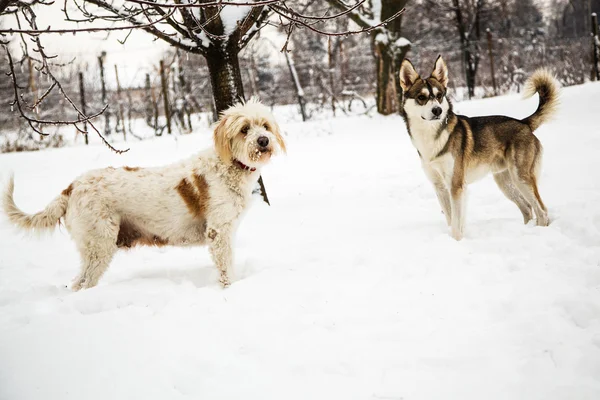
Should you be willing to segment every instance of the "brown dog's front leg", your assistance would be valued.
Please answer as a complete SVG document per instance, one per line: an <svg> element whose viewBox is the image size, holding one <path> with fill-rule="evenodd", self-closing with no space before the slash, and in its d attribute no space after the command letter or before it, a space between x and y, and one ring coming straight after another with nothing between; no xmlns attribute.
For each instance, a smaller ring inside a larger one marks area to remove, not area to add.
<svg viewBox="0 0 600 400"><path fill-rule="evenodd" d="M450 196L451 198L451 235L455 240L460 241L463 237L464 221L465 215L464 208L465 206L466 184L464 180L464 173L462 168L455 166L455 169L451 184Z"/></svg>

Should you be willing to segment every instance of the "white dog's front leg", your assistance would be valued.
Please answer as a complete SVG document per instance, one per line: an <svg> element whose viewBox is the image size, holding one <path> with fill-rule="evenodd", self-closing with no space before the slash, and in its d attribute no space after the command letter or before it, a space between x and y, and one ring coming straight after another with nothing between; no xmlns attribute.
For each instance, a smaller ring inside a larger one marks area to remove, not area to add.
<svg viewBox="0 0 600 400"><path fill-rule="evenodd" d="M233 262L233 254L231 242L231 231L225 227L219 228L207 228L207 235L209 242L209 247L212 258L220 273L220 277L219 281L224 288L230 285L229 271Z"/></svg>

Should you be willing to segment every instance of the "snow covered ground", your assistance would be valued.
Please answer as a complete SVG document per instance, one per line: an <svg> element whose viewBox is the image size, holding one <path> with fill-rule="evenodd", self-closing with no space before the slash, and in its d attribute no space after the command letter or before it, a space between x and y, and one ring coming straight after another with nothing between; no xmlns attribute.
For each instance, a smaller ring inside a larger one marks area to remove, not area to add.
<svg viewBox="0 0 600 400"><path fill-rule="evenodd" d="M537 132L546 149L540 191L553 220L549 227L524 226L518 209L500 194L491 177L470 186L465 240L453 241L400 117L343 117L307 123L283 122L290 155L278 159L263 172L273 206L256 201L241 225L236 244L235 283L222 291L206 249L146 248L119 253L98 287L73 294L65 287L78 271L78 254L64 229L42 239L18 233L0 217L0 400L76 399L379 399L539 400L559 399L596 400L600 398L600 137L598 125L600 87L599 83L564 89L561 116ZM210 132L205 128L192 135L131 142L131 152L118 157L100 145L0 155L0 179L4 183L11 169L16 175L16 202L27 212L41 209L84 170L112 165L146 166L164 164L192 154L210 143ZM523 118L535 109L537 101L511 96L457 104L456 109L468 115L501 113Z"/></svg>

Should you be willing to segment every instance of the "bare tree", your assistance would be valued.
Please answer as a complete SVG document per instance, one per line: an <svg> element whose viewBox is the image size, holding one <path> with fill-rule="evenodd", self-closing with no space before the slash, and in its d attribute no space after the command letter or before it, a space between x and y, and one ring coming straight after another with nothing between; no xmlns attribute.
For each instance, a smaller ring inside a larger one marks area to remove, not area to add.
<svg viewBox="0 0 600 400"><path fill-rule="evenodd" d="M63 68L66 64L58 64L51 62L56 56L47 53L42 43L42 38L36 21L37 15L33 8L38 9L45 6L50 6L53 2L49 0L35 0L27 2L18 0L0 0L0 18L13 17L16 22L18 29L0 29L0 44L5 51L7 62L7 69L6 74L10 81L11 99L9 103L11 110L15 109L31 130L29 134L36 133L43 137L49 135L44 130L44 126L73 126L80 133L87 135L89 126L111 150L120 153L128 150L117 150L107 141L94 124L93 120L105 111L107 106L91 114L86 114L71 96L53 70ZM62 98L76 115L76 118L45 118L40 111L56 102L57 96ZM23 83L16 66L26 64L29 72L29 77L26 84ZM22 51L21 59L16 59L11 51L12 41L18 41ZM46 77L47 84L44 88L37 87L33 74L39 74Z"/></svg>
<svg viewBox="0 0 600 400"><path fill-rule="evenodd" d="M340 13L314 16L301 13L291 7L283 0L228 1L224 0L200 0L190 3L184 3L179 0L159 4L153 0L128 0L124 2L109 0L72 0L79 11L78 15L70 14L65 10L67 21L78 22L108 21L112 25L100 28L80 28L67 30L49 29L41 30L34 24L27 29L0 31L0 33L22 33L31 35L39 41L40 34L57 32L102 31L141 29L185 52L202 55L206 60L209 72L216 112L219 113L240 100L244 100L244 94L238 54L258 33L262 28L272 23L271 17L277 18L288 34L288 39L296 28L305 28L325 35L340 36L373 31L401 15L401 11L354 31L330 32L318 28L320 23L345 16L363 4L367 0L359 0L356 5ZM261 177L259 181L264 199L268 203ZM287 51L287 42L281 51ZM73 102L79 114L83 115ZM90 127L97 131L91 122ZM44 51L40 44L39 49Z"/></svg>
<svg viewBox="0 0 600 400"><path fill-rule="evenodd" d="M376 99L378 112L385 115L393 113L398 110L399 101L398 96L401 92L396 77L402 62L410 48L410 42L401 35L402 20L401 15L408 0L371 0L360 5L360 7L350 6L342 0L326 0L341 11L347 12L350 18L359 26L372 32L372 49L376 59L377 89Z"/></svg>
<svg viewBox="0 0 600 400"><path fill-rule="evenodd" d="M486 2L485 0L444 0L440 1L432 0L426 0L426 4L428 12L437 12L446 17L454 26L459 37L462 54L462 59L469 98L475 96L476 77L480 59L481 50L480 43L484 38L482 34L486 30L482 28L482 16Z"/></svg>

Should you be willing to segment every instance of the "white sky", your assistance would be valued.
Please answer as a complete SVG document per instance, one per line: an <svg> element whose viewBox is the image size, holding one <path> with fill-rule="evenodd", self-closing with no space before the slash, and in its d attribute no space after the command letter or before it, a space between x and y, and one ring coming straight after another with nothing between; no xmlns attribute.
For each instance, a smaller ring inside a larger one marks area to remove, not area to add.
<svg viewBox="0 0 600 400"><path fill-rule="evenodd" d="M106 52L105 70L107 82L110 87L114 87L115 81L114 64L118 65L120 82L123 87L143 85L145 74L150 71L151 76L156 76L160 59L169 47L167 43L161 40L157 40L151 35L141 30L134 30L129 37L124 45L117 41L124 39L129 31L115 31L110 33L107 38L107 33L82 33L61 35L57 34L43 34L42 39L49 54L55 54L59 56L58 60L65 62L76 58L75 63L83 66L83 71L89 71L89 76L93 76L99 79L97 58L102 51ZM110 22L99 21L93 24L85 23L78 24L66 21L64 13L61 9L64 3L60 0L49 6L38 7L36 11L38 16L38 25L41 30L50 26L55 29L76 27L83 28L101 26L107 26ZM273 32L265 32L267 37L274 43L273 48L279 49L283 44L286 38ZM3 27L17 27L13 17L7 17L2 20ZM284 63L283 57L279 52L274 50L274 58ZM72 18L78 13L70 13ZM240 13L232 12L233 17ZM234 7L241 9L245 7Z"/></svg>
<svg viewBox="0 0 600 400"><path fill-rule="evenodd" d="M107 33L79 33L72 35L46 34L42 36L42 42L49 54L57 54L62 61L67 61L76 57L76 63L87 66L91 73L97 74L98 63L97 58L103 50L107 52L105 64L107 79L109 83L114 82L114 65L117 64L119 69L119 76L122 86L142 83L145 75L151 67L158 68L159 60L169 46L165 43L140 30L134 30L124 45L118 42L118 39L123 40L129 31L119 31L111 32L107 39ZM49 6L38 7L37 11L38 19L38 26L42 29L50 26L54 28L71 28L75 26L82 28L94 26L106 26L106 22L92 24L78 24L66 21L62 9L63 3L59 1ZM4 27L17 26L12 17L4 17L2 23Z"/></svg>

